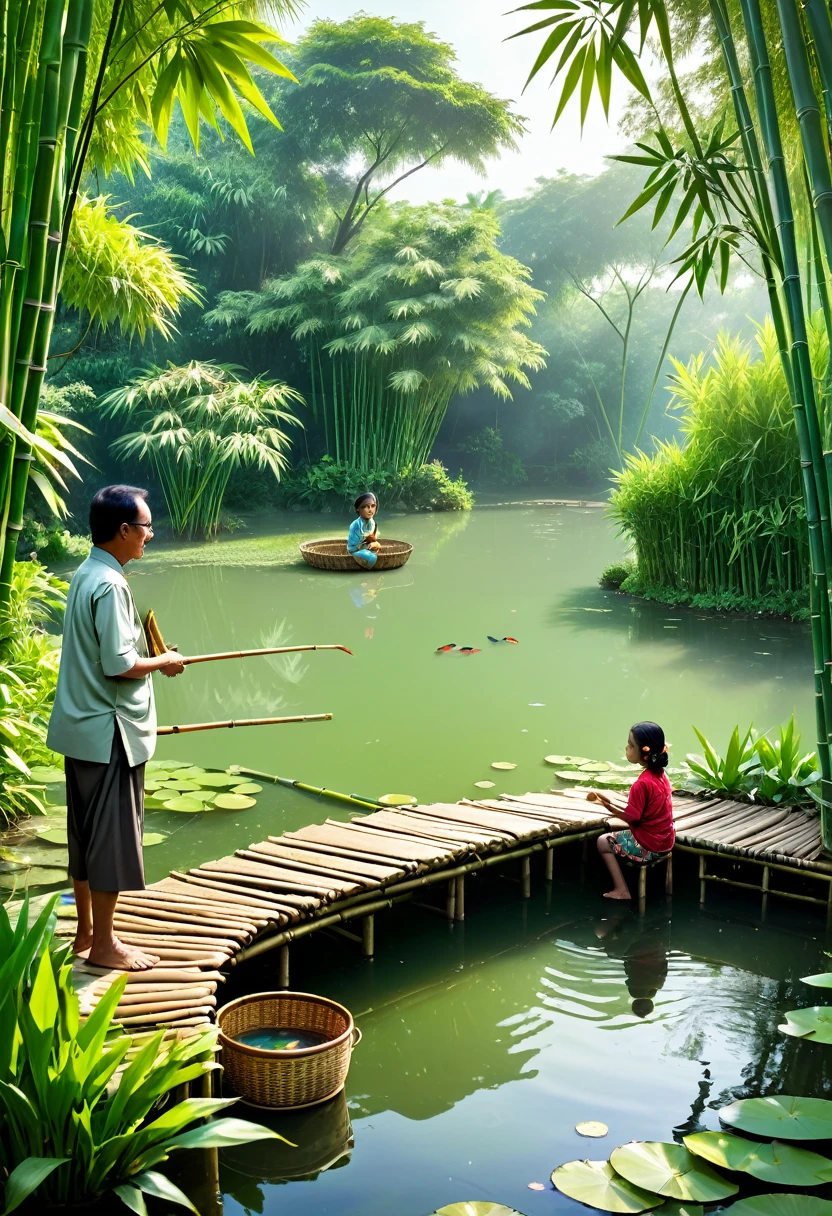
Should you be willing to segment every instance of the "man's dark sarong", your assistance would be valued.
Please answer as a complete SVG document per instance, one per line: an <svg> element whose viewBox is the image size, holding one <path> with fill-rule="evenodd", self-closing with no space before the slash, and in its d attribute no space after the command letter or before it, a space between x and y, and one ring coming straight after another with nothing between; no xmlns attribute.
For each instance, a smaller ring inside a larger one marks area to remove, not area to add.
<svg viewBox="0 0 832 1216"><path fill-rule="evenodd" d="M144 763L130 768L119 729L116 725L109 763L103 764L65 757L69 867L70 878L89 881L90 889L109 892L140 889L145 887L142 851L144 811Z"/></svg>

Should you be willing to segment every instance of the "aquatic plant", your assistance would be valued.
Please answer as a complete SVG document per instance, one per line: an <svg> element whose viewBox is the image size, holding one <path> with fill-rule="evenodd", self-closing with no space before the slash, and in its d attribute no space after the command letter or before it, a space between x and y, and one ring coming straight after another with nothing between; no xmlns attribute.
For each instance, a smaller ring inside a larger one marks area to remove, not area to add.
<svg viewBox="0 0 832 1216"><path fill-rule="evenodd" d="M746 797L753 801L768 805L790 804L812 805L816 800L814 787L821 781L816 752L801 754L801 737L792 714L785 726L779 728L778 738L772 742L765 734L759 734L750 726L742 738L738 727L734 728L724 758L720 755L698 729L694 730L703 748L703 755L687 755L688 772L681 787L695 793L716 793L729 797Z"/></svg>
<svg viewBox="0 0 832 1216"><path fill-rule="evenodd" d="M599 577L599 584L602 588L610 590L619 590L626 579L630 577L636 570L636 563L634 559L627 559L615 562L604 568Z"/></svg>
<svg viewBox="0 0 832 1216"><path fill-rule="evenodd" d="M193 361L183 366L154 367L136 377L129 385L107 394L100 403L106 414L135 421L141 429L124 434L111 445L120 456L148 460L161 485L175 535L216 535L223 503L231 473L238 467L253 467L270 472L277 481L288 466L287 452L291 442L285 428L302 425L290 409L304 401L300 394L286 384L257 377L249 381L241 380L236 367Z"/></svg>
<svg viewBox="0 0 832 1216"><path fill-rule="evenodd" d="M71 981L70 946L54 939L54 898L28 929L29 905L25 899L13 927L4 908L0 908L0 1175L5 1190L5 1213L11 1212L33 1194L43 1204L89 1204L111 1190L132 1212L145 1213L144 1193L193 1209L189 1199L156 1168L174 1149L215 1147L281 1137L267 1128L230 1117L205 1123L235 1100L193 1097L166 1107L165 1102L179 1085L197 1080L214 1070L214 1030L165 1041L165 1030L136 1038L120 1033L113 1016L129 977L123 975L111 986L84 1021Z"/></svg>
<svg viewBox="0 0 832 1216"><path fill-rule="evenodd" d="M337 463L361 470L418 467L426 462L453 395L488 387L499 399L511 399L510 383L530 387L526 370L542 367L545 351L522 332L542 295L529 285L530 270L498 250L499 225L492 211L464 209L448 203L417 206L398 204L381 211L340 256L322 254L301 264L291 275L266 283L259 292L221 293L217 307L205 316L209 323L260 335L287 331L307 348L313 416L323 419L325 450Z"/></svg>
<svg viewBox="0 0 832 1216"><path fill-rule="evenodd" d="M753 358L750 346L723 333L719 336L712 364L701 354L684 367L675 361L670 411L679 412L684 443L660 442L654 455L639 453L626 456L610 499L610 513L635 550L638 568L622 589L652 588L655 598L734 595L761 609L786 594L803 603L808 599L809 557L797 434L774 326L769 319L757 333L758 358ZM811 325L812 360L819 382L824 378L830 358L823 317L818 313Z"/></svg>

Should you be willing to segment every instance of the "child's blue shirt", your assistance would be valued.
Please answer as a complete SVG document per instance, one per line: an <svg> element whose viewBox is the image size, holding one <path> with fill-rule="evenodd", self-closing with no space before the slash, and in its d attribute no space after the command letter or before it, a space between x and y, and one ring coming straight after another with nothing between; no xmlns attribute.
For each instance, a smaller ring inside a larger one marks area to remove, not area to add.
<svg viewBox="0 0 832 1216"><path fill-rule="evenodd" d="M376 531L376 518L366 521L359 515L350 525L347 542L348 553L353 554L361 549L365 541L372 537Z"/></svg>

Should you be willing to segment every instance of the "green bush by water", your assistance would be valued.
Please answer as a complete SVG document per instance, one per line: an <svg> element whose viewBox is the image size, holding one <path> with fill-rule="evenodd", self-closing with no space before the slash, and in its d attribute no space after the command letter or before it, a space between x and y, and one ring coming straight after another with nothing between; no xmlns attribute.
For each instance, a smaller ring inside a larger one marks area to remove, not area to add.
<svg viewBox="0 0 832 1216"><path fill-rule="evenodd" d="M470 510L475 499L461 476L455 480L450 477L444 465L438 460L419 466L407 466L399 472L382 469L365 470L338 463L327 455L319 463L304 466L283 478L282 489L288 505L300 504L311 509L351 507L356 497L364 491L371 490L380 498L382 511L388 506L401 506L408 509L441 511L454 510Z"/></svg>
<svg viewBox="0 0 832 1216"><path fill-rule="evenodd" d="M632 558L612 563L603 570L599 578L599 585L603 588L609 590L620 590L623 584L636 570L636 563Z"/></svg>
<svg viewBox="0 0 832 1216"><path fill-rule="evenodd" d="M628 455L611 498L611 513L636 550L638 568L621 589L671 602L713 607L801 614L808 600L808 552L797 437L772 322L767 321L758 334L759 358L741 340L720 334L712 366L706 368L703 354L684 367L676 361L671 409L680 411L684 444L660 442L654 455ZM813 368L819 383L825 378L830 353L820 314L813 321L810 337Z"/></svg>
<svg viewBox="0 0 832 1216"><path fill-rule="evenodd" d="M693 793L714 793L725 797L746 799L766 805L814 805L814 788L820 778L817 756L814 751L802 755L800 748L801 737L792 714L786 725L780 727L778 738L772 742L765 734L759 735L751 725L741 737L739 727L735 727L724 756L720 755L704 735L693 727L703 749L702 755L695 754L687 756L688 774L681 787Z"/></svg>

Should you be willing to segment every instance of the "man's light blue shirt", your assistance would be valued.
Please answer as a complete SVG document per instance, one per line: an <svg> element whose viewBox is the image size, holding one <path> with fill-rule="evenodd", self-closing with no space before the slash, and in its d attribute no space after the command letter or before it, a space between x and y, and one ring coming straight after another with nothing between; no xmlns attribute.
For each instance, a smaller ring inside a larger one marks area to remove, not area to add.
<svg viewBox="0 0 832 1216"><path fill-rule="evenodd" d="M119 728L130 767L146 762L154 753L156 737L156 715L151 677L122 678L147 652L144 631L131 592L119 561L105 550L95 546L72 578L67 598L59 676L47 741L54 751L76 759L106 764L110 759L114 729Z"/></svg>

